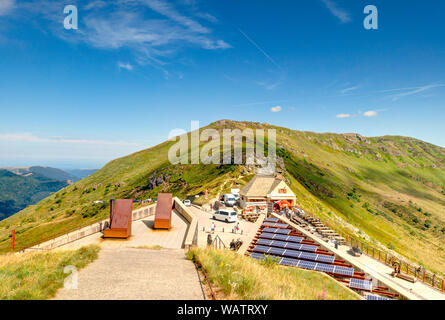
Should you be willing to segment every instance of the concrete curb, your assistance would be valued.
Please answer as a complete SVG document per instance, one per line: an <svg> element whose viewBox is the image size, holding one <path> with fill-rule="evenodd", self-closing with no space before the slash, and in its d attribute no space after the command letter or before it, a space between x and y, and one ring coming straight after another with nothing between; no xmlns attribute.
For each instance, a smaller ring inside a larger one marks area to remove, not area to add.
<svg viewBox="0 0 445 320"><path fill-rule="evenodd" d="M179 198L175 197L173 199L173 208L185 218L190 224L187 231L184 243L184 248L187 252L192 246L197 246L198 230L198 220L194 213L189 210L183 203Z"/></svg>

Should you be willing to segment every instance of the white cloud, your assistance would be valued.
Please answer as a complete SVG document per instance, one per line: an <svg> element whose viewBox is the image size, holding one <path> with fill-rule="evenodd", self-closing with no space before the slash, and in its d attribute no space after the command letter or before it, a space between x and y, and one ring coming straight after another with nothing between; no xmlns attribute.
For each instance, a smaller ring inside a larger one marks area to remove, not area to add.
<svg viewBox="0 0 445 320"><path fill-rule="evenodd" d="M112 1L95 0L81 7L83 14L79 14L81 28L74 33L68 32L59 26L64 17L61 13L66 1L60 0L41 0L37 2L24 2L16 5L31 18L37 16L47 21L49 25L42 27L51 31L58 37L66 41L76 43L85 43L97 49L115 50L123 48L129 49L133 53L136 63L143 65L150 64L168 74L164 67L167 63L162 61L175 53L184 45L189 45L208 50L215 50L232 48L230 44L212 34L212 30L199 22L195 16L188 16L182 13L173 5L164 0L132 0ZM102 9L106 6L107 10Z"/></svg>
<svg viewBox="0 0 445 320"><path fill-rule="evenodd" d="M167 2L159 0L144 0L143 3L149 7L154 11L184 26L195 32L207 34L211 32L209 29L203 26L198 22L192 19L181 14Z"/></svg>
<svg viewBox="0 0 445 320"><path fill-rule="evenodd" d="M337 113L336 118L341 119L353 117L351 116L353 115L344 113L342 114L338 114Z"/></svg>
<svg viewBox="0 0 445 320"><path fill-rule="evenodd" d="M325 5L328 10L343 23L347 23L352 21L350 15L347 11L343 9L338 7L337 3L336 3L332 0L321 0Z"/></svg>
<svg viewBox="0 0 445 320"><path fill-rule="evenodd" d="M269 110L272 112L280 112L282 111L282 107L280 106L277 106L273 107Z"/></svg>
<svg viewBox="0 0 445 320"><path fill-rule="evenodd" d="M352 87L347 88L340 90L341 95L342 94L345 94L358 89L360 87L358 86L354 86Z"/></svg>
<svg viewBox="0 0 445 320"><path fill-rule="evenodd" d="M214 16L208 13L199 13L199 12L195 15L198 17L206 20L213 23L217 23L218 21L218 19Z"/></svg>
<svg viewBox="0 0 445 320"><path fill-rule="evenodd" d="M15 0L0 0L0 16L1 16L5 15L9 13L15 8L16 4L15 5Z"/></svg>
<svg viewBox="0 0 445 320"><path fill-rule="evenodd" d="M445 84L429 84L431 85L427 85L416 87L401 88L386 90L380 91L384 93L396 92L400 92L402 93L391 94L390 96L394 102L404 97L415 95L429 90L432 89L440 87L445 87Z"/></svg>
<svg viewBox="0 0 445 320"><path fill-rule="evenodd" d="M125 69L129 71L133 70L133 66L132 65L128 63L118 62L118 68L121 69Z"/></svg>
<svg viewBox="0 0 445 320"><path fill-rule="evenodd" d="M86 139L71 139L60 137L52 137L48 138L40 137L27 133L0 133L0 141L13 142L43 143L48 143L71 144L96 145L106 145L113 146L111 145L120 146L139 146L139 144L131 142L121 141L96 140Z"/></svg>
<svg viewBox="0 0 445 320"><path fill-rule="evenodd" d="M368 111L364 112L364 114L362 114L366 117L374 117L378 116L378 112L373 110Z"/></svg>

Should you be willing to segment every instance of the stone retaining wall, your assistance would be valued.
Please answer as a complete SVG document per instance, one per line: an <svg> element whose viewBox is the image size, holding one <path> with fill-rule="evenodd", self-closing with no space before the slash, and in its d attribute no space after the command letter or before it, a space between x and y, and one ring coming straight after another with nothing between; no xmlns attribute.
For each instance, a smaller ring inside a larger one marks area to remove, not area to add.
<svg viewBox="0 0 445 320"><path fill-rule="evenodd" d="M198 220L194 214L185 206L181 200L176 197L173 200L173 208L185 218L190 224L187 231L184 243L184 249L188 251L192 246L197 246L198 228Z"/></svg>

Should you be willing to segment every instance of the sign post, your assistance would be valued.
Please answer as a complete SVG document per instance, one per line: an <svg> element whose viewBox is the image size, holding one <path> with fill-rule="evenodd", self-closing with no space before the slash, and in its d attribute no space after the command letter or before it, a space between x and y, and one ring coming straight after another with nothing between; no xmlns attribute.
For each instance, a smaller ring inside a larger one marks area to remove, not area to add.
<svg viewBox="0 0 445 320"><path fill-rule="evenodd" d="M12 233L11 248L13 252L15 248L15 229L12 229Z"/></svg>

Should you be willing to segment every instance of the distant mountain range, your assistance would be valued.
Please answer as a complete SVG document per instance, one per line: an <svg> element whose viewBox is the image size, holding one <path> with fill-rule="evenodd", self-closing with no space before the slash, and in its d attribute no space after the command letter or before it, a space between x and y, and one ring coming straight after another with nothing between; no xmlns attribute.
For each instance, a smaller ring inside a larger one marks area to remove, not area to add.
<svg viewBox="0 0 445 320"><path fill-rule="evenodd" d="M0 220L5 218L25 208L29 205L34 204L47 197L51 194L69 185L82 179L95 172L97 169L75 169L66 171L56 168L37 166L29 167L8 167L0 168Z"/></svg>

